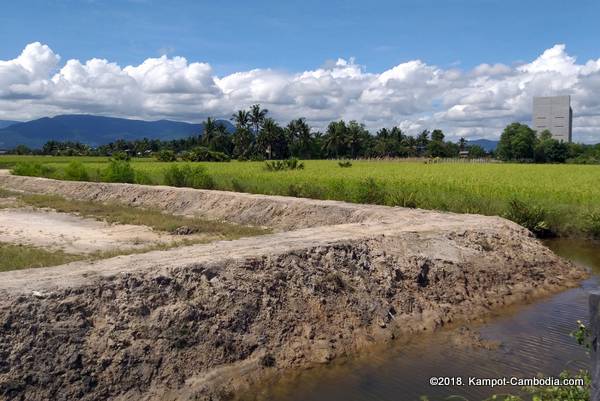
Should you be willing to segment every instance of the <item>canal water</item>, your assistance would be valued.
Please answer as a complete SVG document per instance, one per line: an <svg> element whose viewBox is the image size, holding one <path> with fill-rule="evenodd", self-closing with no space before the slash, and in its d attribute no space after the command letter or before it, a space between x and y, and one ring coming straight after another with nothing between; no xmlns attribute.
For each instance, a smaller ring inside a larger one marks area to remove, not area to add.
<svg viewBox="0 0 600 401"><path fill-rule="evenodd" d="M256 396L256 400L285 401L390 401L419 400L421 396L427 396L430 401L453 399L480 401L494 394L509 392L518 394L519 388L499 388L464 386L435 387L429 384L430 377L500 377L504 376L531 377L538 375L557 375L564 369L575 370L589 366L589 359L583 348L577 345L570 334L576 327L576 320L587 321L589 291L598 289L600 273L600 242L564 240L553 240L546 244L558 254L591 269L595 274L578 288L571 289L528 305L503 311L480 324L470 328L468 332L478 332L489 346L479 347L468 341L456 341L461 337L451 330L443 331L419 338L355 360L347 360L305 371L294 377L269 387Z"/></svg>

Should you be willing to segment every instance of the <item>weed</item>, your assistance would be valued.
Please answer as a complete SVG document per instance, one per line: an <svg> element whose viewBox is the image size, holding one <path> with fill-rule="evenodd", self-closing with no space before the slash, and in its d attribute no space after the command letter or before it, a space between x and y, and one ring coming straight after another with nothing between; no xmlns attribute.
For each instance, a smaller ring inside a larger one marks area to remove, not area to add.
<svg viewBox="0 0 600 401"><path fill-rule="evenodd" d="M374 178L368 177L361 182L358 187L357 197L356 199L358 203L375 204L383 204L386 196L385 190L381 184L377 182Z"/></svg>
<svg viewBox="0 0 600 401"><path fill-rule="evenodd" d="M351 161L347 160L343 160L338 162L339 167L343 168L347 168L352 167L352 165Z"/></svg>
<svg viewBox="0 0 600 401"><path fill-rule="evenodd" d="M266 161L265 164L265 169L268 171L274 171L295 170L300 170L304 169L304 163L300 161L296 158L291 158L286 160L282 160Z"/></svg>
<svg viewBox="0 0 600 401"><path fill-rule="evenodd" d="M25 161L27 162L19 162L11 169L11 173L15 175L26 176L46 177L50 177L57 171L53 168L36 162Z"/></svg>
<svg viewBox="0 0 600 401"><path fill-rule="evenodd" d="M155 154L155 156L156 160L160 162L173 162L177 160L177 158L174 151L169 149L164 149Z"/></svg>
<svg viewBox="0 0 600 401"><path fill-rule="evenodd" d="M585 217L586 221L585 228L588 233L594 237L600 237L600 211L594 211L588 213Z"/></svg>
<svg viewBox="0 0 600 401"><path fill-rule="evenodd" d="M64 171L64 179L72 181L89 181L90 179L87 169L83 163L79 161L71 161L67 166Z"/></svg>
<svg viewBox="0 0 600 401"><path fill-rule="evenodd" d="M129 161L124 160L120 159L112 159L109 163L109 165L101 174L102 181L106 182L123 183L135 183L135 172L131 165Z"/></svg>
<svg viewBox="0 0 600 401"><path fill-rule="evenodd" d="M199 189L212 189L214 186L214 182L203 166L186 164L182 166L174 165L166 170L164 175L166 184L171 186L180 187L187 187Z"/></svg>
<svg viewBox="0 0 600 401"><path fill-rule="evenodd" d="M546 210L542 207L534 205L535 206L529 206L525 203L517 199L513 199L509 202L509 206L505 216L506 218L513 221L530 230L538 237L546 237L551 236L552 233L546 220Z"/></svg>

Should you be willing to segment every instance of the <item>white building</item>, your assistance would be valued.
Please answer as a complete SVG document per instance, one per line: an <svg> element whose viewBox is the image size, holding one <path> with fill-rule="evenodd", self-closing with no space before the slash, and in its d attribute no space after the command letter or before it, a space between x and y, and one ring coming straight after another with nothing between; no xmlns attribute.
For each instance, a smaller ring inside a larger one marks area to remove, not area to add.
<svg viewBox="0 0 600 401"><path fill-rule="evenodd" d="M533 129L540 133L545 130L551 131L553 139L569 142L572 142L572 110L570 106L570 96L556 96L552 97L533 97Z"/></svg>

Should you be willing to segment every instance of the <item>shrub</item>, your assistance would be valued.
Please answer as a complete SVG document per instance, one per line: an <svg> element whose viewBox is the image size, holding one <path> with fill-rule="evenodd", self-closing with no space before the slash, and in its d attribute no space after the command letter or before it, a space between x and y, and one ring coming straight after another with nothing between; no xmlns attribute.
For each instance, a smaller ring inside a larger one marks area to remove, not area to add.
<svg viewBox="0 0 600 401"><path fill-rule="evenodd" d="M106 182L135 183L135 172L128 161L125 160L111 159L109 165L106 169L102 171L101 176L102 181Z"/></svg>
<svg viewBox="0 0 600 401"><path fill-rule="evenodd" d="M88 172L84 164L79 161L71 161L67 166L64 171L64 179L72 181L89 181L90 179Z"/></svg>
<svg viewBox="0 0 600 401"><path fill-rule="evenodd" d="M162 162L173 162L177 160L177 159L176 155L174 151L169 149L163 149L158 152L155 155L156 160Z"/></svg>
<svg viewBox="0 0 600 401"><path fill-rule="evenodd" d="M550 229L548 224L545 219L547 214L545 209L540 206L529 206L523 202L513 198L509 203L508 209L504 217L519 224L533 232L537 237L546 237L551 236L552 232Z"/></svg>
<svg viewBox="0 0 600 401"><path fill-rule="evenodd" d="M594 237L600 237L600 212L596 211L592 212L591 212L586 215L586 222L585 226L588 233Z"/></svg>
<svg viewBox="0 0 600 401"><path fill-rule="evenodd" d="M414 192L410 192L406 193L401 191L395 193L389 194L387 199L386 204L390 206L398 206L408 208L418 208L418 202L416 198L416 194Z"/></svg>
<svg viewBox="0 0 600 401"><path fill-rule="evenodd" d="M119 151L112 154L112 159L120 161L130 161L130 156L127 152L121 151Z"/></svg>
<svg viewBox="0 0 600 401"><path fill-rule="evenodd" d="M287 160L283 160L265 161L265 169L268 171L273 171L296 170L300 170L304 169L304 163L300 161L296 158L291 158Z"/></svg>
<svg viewBox="0 0 600 401"><path fill-rule="evenodd" d="M240 181L234 178L233 180L232 178L232 187L235 192L246 192L246 186Z"/></svg>
<svg viewBox="0 0 600 401"><path fill-rule="evenodd" d="M343 160L338 162L339 167L343 168L347 168L352 167L352 165L351 161L347 160Z"/></svg>
<svg viewBox="0 0 600 401"><path fill-rule="evenodd" d="M256 161L261 162L265 161L265 160L264 156L257 154L255 154L250 156L250 161Z"/></svg>
<svg viewBox="0 0 600 401"><path fill-rule="evenodd" d="M213 162L228 162L232 159L226 154L221 152L213 151L205 147L196 147L190 151L182 154L182 158L187 161L196 162L204 161Z"/></svg>
<svg viewBox="0 0 600 401"><path fill-rule="evenodd" d="M166 185L178 187L188 187L200 189L210 189L214 188L214 182L203 166L194 166L187 164L182 166L174 165L168 168L165 172L164 176Z"/></svg>
<svg viewBox="0 0 600 401"><path fill-rule="evenodd" d="M369 177L364 180L358 185L357 201L358 203L375 204L383 204L386 196L385 188L373 178Z"/></svg>
<svg viewBox="0 0 600 401"><path fill-rule="evenodd" d="M11 169L11 173L15 175L25 176L44 177L51 177L55 171L55 169L48 166L33 162L28 161L26 162L19 162Z"/></svg>
<svg viewBox="0 0 600 401"><path fill-rule="evenodd" d="M145 171L136 170L135 173L135 182L136 184L145 185L151 185L155 184L154 179L153 181L149 173Z"/></svg>

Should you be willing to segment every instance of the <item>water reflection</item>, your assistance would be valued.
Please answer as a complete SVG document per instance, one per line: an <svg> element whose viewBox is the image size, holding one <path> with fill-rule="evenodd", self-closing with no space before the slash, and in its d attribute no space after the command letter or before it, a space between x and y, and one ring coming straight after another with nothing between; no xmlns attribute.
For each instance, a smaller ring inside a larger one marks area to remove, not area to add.
<svg viewBox="0 0 600 401"><path fill-rule="evenodd" d="M427 395L430 400L441 400L453 395L459 395L473 401L483 399L492 394L508 390L514 393L518 388L505 389L467 386L443 387L431 387L428 378L436 376L488 377L509 376L529 377L542 373L546 375L556 375L567 367L574 369L587 366L587 357L583 349L575 344L569 333L575 329L577 320L587 320L587 292L598 287L598 276L584 282L580 288L569 290L535 303L501 315L478 327L483 338L501 343L499 347L492 349L484 349L456 343L456 335L449 332L436 333L428 338L402 345L361 359L315 369L302 373L298 377L265 389L263 393L256 395L256 399L279 401L376 401L418 400L420 396ZM576 262L592 268L595 273L600 274L600 243L568 240L554 240L547 243L555 252Z"/></svg>

